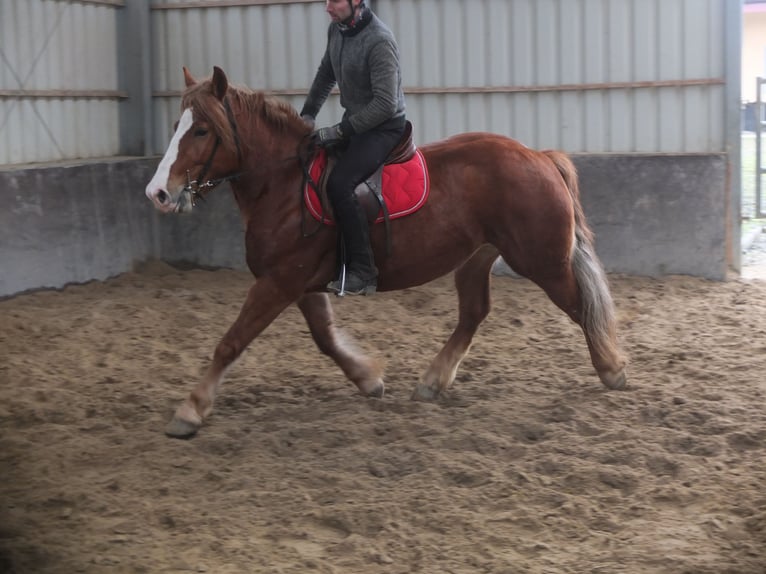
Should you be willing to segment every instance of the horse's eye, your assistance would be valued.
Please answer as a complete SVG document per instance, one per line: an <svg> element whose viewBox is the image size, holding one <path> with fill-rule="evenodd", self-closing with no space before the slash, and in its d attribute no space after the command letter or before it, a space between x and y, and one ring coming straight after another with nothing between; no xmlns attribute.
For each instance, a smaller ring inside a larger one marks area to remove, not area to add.
<svg viewBox="0 0 766 574"><path fill-rule="evenodd" d="M203 128L199 128L194 131L194 136L197 137L202 137L208 134L208 130Z"/></svg>

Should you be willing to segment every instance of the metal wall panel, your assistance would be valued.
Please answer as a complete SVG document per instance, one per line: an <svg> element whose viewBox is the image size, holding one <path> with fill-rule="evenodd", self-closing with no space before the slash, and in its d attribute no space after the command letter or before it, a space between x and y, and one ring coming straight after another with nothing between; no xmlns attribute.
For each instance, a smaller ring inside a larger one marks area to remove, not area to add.
<svg viewBox="0 0 766 574"><path fill-rule="evenodd" d="M59 0L0 0L0 165L108 156L119 153L119 95L117 77L116 27L118 2L66 2Z"/></svg>
<svg viewBox="0 0 766 574"><path fill-rule="evenodd" d="M401 47L409 114L415 123L417 140L429 141L467 130L486 130L509 134L536 148L553 147L572 152L605 153L678 153L725 151L724 119L724 7L726 0L471 0L375 0L375 11L394 28Z"/></svg>
<svg viewBox="0 0 766 574"><path fill-rule="evenodd" d="M724 122L724 0L456 0L369 0L374 9L393 29L400 44L409 117L414 121L416 141L427 142L465 131L482 130L510 134L534 148L552 147L571 152L604 153L680 153L725 151ZM189 8L195 3L166 0L154 3L155 113L160 129L154 133L154 146L160 151L169 140L168 127L177 116L182 64L206 76L214 64L222 65L233 81L286 96L299 108L325 45L326 18L322 1L241 6ZM332 122L342 113L333 97L318 120Z"/></svg>
<svg viewBox="0 0 766 574"><path fill-rule="evenodd" d="M154 118L153 149L158 153L162 152L170 139L172 125L179 115L180 93L183 88L182 66L186 66L198 78L209 76L214 65L222 67L232 83L274 93L286 99L299 110L302 104L325 47L328 21L323 1L278 2L248 5L215 7L206 2L196 8L193 3L165 0L152 3L152 49L155 66L153 70ZM317 122L337 122L342 112L337 97L333 95L324 106Z"/></svg>
<svg viewBox="0 0 766 574"><path fill-rule="evenodd" d="M509 134L534 147L555 147L571 152L606 153L684 153L725 151L724 0L413 0L368 0L395 32L400 43L409 115L415 125L416 140L422 143L464 131L485 130ZM117 17L120 1L0 0L0 164L93 157L119 153L119 89L117 75ZM200 77L210 74L213 65L223 66L232 82L277 93L299 108L325 46L327 18L322 1L229 2L158 0L151 2L152 128L150 150L160 153L166 145L178 110L184 64ZM336 121L342 111L333 95L318 119L321 124Z"/></svg>

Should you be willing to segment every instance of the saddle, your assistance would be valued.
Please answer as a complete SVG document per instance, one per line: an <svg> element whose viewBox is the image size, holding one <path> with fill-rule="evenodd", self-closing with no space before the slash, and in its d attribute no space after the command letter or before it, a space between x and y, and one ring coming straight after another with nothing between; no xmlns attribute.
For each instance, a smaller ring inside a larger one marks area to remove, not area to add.
<svg viewBox="0 0 766 574"><path fill-rule="evenodd" d="M369 223L373 225L379 214L382 209L387 233L389 236L389 212L382 193L382 180L383 168L387 165L405 163L415 155L416 149L412 134L412 123L407 119L402 137L399 142L392 150L382 165L376 171L357 186L354 191L367 217ZM328 177L339 158L342 154L342 150L332 149L328 151L327 164L318 182L318 193L322 207L325 213L332 213L328 198L326 188Z"/></svg>

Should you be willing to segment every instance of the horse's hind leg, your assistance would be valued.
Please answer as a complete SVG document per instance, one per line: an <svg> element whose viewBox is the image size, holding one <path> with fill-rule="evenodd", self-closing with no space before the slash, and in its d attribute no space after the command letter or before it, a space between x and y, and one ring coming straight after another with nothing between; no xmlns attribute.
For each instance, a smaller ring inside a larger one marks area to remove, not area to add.
<svg viewBox="0 0 766 574"><path fill-rule="evenodd" d="M298 305L306 320L313 338L319 349L322 353L332 358L350 380L355 383L363 395L381 398L384 393L384 384L381 377L382 370L378 362L363 355L355 354L352 349L342 344L334 327L333 312L329 298L326 293L308 293L298 301Z"/></svg>
<svg viewBox="0 0 766 574"><path fill-rule="evenodd" d="M626 361L617 341L615 316L612 298L609 289L606 276L591 246L578 238L571 260L570 265L563 266L558 273L548 274L542 277L529 276L533 281L539 285L556 305L569 315L583 330L591 357L591 361L603 384L611 389L622 389L626 383L625 367Z"/></svg>
<svg viewBox="0 0 766 574"><path fill-rule="evenodd" d="M457 326L445 345L439 352L414 390L412 398L418 400L433 400L453 383L459 364L468 352L474 335L479 325L488 315L490 308L490 270L499 253L496 248L488 245L483 247L473 254L455 273L455 280L459 301L459 318Z"/></svg>

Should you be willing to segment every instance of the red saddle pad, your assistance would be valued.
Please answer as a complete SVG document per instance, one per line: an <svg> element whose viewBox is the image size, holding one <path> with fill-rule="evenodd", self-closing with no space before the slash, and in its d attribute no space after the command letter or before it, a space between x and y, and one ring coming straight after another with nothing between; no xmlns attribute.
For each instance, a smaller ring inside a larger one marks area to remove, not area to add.
<svg viewBox="0 0 766 574"><path fill-rule="evenodd" d="M420 150L416 150L415 155L406 162L384 166L382 177L382 193L388 209L390 219L394 219L414 213L425 204L429 193L429 179L425 160ZM323 214L323 209L320 201L316 193L311 186L307 183L304 189L304 196L308 210L315 219L331 224L332 220L329 214ZM318 181L327 163L326 151L322 148L314 159L309 169L309 173L314 181ZM376 223L384 221L382 208L376 219Z"/></svg>

